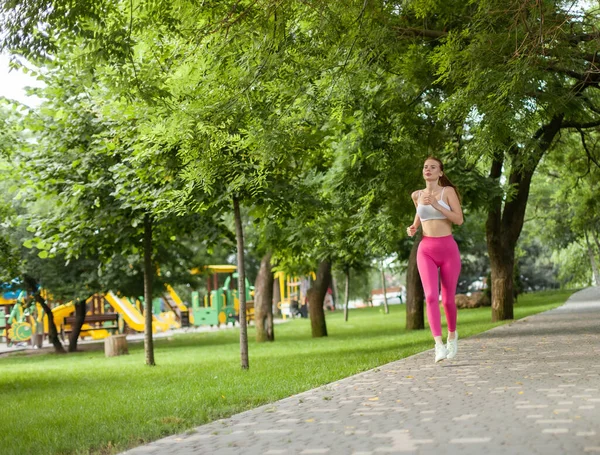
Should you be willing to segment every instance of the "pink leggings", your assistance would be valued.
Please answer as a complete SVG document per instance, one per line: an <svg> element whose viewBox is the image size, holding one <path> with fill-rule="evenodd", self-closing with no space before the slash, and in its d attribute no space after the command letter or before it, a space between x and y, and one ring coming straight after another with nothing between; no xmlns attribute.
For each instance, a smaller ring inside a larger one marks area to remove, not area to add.
<svg viewBox="0 0 600 455"><path fill-rule="evenodd" d="M424 290L427 307L427 316L433 337L442 335L441 322L441 316L439 306L439 294L438 267L440 271L442 298L448 329L451 333L456 330L457 312L455 300L456 289L461 267L460 255L457 244L452 235L441 237L423 237L419 245L417 255L417 265Z"/></svg>

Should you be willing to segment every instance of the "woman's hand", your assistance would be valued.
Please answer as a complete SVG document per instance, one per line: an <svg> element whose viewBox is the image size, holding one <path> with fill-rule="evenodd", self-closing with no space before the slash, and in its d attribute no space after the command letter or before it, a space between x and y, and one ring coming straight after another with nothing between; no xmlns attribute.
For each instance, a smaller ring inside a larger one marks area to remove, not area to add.
<svg viewBox="0 0 600 455"><path fill-rule="evenodd" d="M424 193L422 197L421 198L421 202L419 202L423 205L432 205L432 204L435 200L430 193Z"/></svg>
<svg viewBox="0 0 600 455"><path fill-rule="evenodd" d="M407 233L409 237L410 237L414 236L417 230L417 228L414 224L408 227L407 228Z"/></svg>
<svg viewBox="0 0 600 455"><path fill-rule="evenodd" d="M430 205L435 209L439 211L440 211L441 206L438 201L433 195L432 193L425 193L425 194L422 198L422 204L425 205Z"/></svg>

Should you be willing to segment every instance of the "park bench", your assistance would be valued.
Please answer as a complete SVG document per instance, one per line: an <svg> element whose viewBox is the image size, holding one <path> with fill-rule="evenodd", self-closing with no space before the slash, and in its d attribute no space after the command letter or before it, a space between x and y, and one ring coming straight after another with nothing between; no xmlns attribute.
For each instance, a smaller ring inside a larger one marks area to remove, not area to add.
<svg viewBox="0 0 600 455"><path fill-rule="evenodd" d="M94 330L107 330L115 332L119 332L119 324L118 326L119 317L119 313L104 313L102 314L92 314L90 315L86 314L83 324L86 324L90 326L89 328L82 328L81 332L86 332ZM76 316L69 316L64 318L62 330L63 335L70 333L76 320ZM112 322L112 325L105 325L104 322ZM64 328L69 324L69 330Z"/></svg>

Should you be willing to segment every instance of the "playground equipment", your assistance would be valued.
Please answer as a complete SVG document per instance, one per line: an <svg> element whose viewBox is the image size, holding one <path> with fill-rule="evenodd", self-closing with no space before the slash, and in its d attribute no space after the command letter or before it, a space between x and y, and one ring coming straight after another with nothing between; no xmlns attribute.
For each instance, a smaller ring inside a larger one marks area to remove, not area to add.
<svg viewBox="0 0 600 455"><path fill-rule="evenodd" d="M42 307L28 296L26 292L18 288L18 283L14 281L11 283L1 283L2 293L0 296L0 337L9 344L27 342L31 340L37 347L41 346L43 334L48 332L48 322ZM70 309L65 313L60 312L67 306L61 305L54 318L59 328L62 324L62 318L74 311L74 307Z"/></svg>
<svg viewBox="0 0 600 455"><path fill-rule="evenodd" d="M16 301L20 291L9 291L5 292L0 293L0 306L12 305L17 302Z"/></svg>
<svg viewBox="0 0 600 455"><path fill-rule="evenodd" d="M316 274L312 272L305 276L290 276L281 271L276 272L274 276L279 285L279 291L280 297L276 307L281 313L284 320L289 317L299 317L308 318L308 303L307 294L308 290L311 286L312 281L316 280Z"/></svg>
<svg viewBox="0 0 600 455"><path fill-rule="evenodd" d="M125 297L121 298L111 291L110 291L103 296L116 312L122 315L124 320L131 329L140 332L144 332L145 322L145 317L132 303L129 299ZM171 323L159 320L153 313L152 332L160 331L164 332L171 328Z"/></svg>
<svg viewBox="0 0 600 455"><path fill-rule="evenodd" d="M13 285L10 283L0 283L0 339L9 340L8 335L8 329L10 325L8 321L9 315L13 309L13 307L17 302L18 292L11 289Z"/></svg>
<svg viewBox="0 0 600 455"><path fill-rule="evenodd" d="M94 339L104 339L114 332L124 333L126 326L137 332L144 332L145 318L136 306L143 307L143 303L137 300L135 305L128 297L121 297L111 291L105 294L95 294L86 301L90 307L85 319L80 336L90 336ZM71 316L75 309L71 301L69 304L60 305L53 310L55 323L62 334L70 332L75 317ZM176 321L175 314L170 311L161 312L159 304L158 311L152 315L153 333L166 331L172 328L179 328L180 324Z"/></svg>
<svg viewBox="0 0 600 455"><path fill-rule="evenodd" d="M167 306L172 314L164 314L158 319L166 319L171 320L172 316L174 315L176 322L177 320L178 327L188 327L192 321L193 317L190 313L188 307L183 302L170 284L165 284L165 291L159 299ZM158 300L154 298L153 305L158 305ZM156 316L161 312L153 311ZM160 306L162 310L163 306L161 302ZM160 270L158 270L158 274L160 275Z"/></svg>
<svg viewBox="0 0 600 455"><path fill-rule="evenodd" d="M197 269L192 270L193 274L207 273L207 294L205 295L201 304L200 297L200 293L196 291L192 292L192 309L193 323L195 326L208 325L233 324L239 320L239 295L238 290L233 286L237 281L237 267L233 265L211 265L203 268L203 270ZM247 323L254 319L253 288L246 278L245 283L246 303L246 317ZM223 284L219 287L219 275L227 274Z"/></svg>
<svg viewBox="0 0 600 455"><path fill-rule="evenodd" d="M0 340L2 340L6 335L6 315L5 311L3 307L0 307Z"/></svg>
<svg viewBox="0 0 600 455"><path fill-rule="evenodd" d="M43 335L49 333L48 319L40 305L24 291L17 289L19 283L1 283L0 288L0 338L9 344L30 341L41 347ZM102 339L117 331L121 333L126 329L125 324L135 331L144 332L145 318L126 297L119 297L111 291L105 295L95 294L86 300L86 316L80 332L81 338L90 336L94 339ZM162 331L181 327L181 321L189 324L188 310L172 287L168 286L165 293L154 306L153 323L153 332ZM64 338L71 330L75 322L75 303L69 302L55 306L52 310L52 317L58 333ZM50 303L53 298L42 290L42 296Z"/></svg>
<svg viewBox="0 0 600 455"><path fill-rule="evenodd" d="M3 293L3 300L4 308L10 308L8 315L3 310L4 316L2 336L6 339L8 345L30 341L35 334L43 334L43 310L40 305L28 298L27 293L21 290L9 292ZM36 342L41 344L41 337L39 343L36 336Z"/></svg>
<svg viewBox="0 0 600 455"><path fill-rule="evenodd" d="M193 314L190 314L188 307L182 301L175 291L170 285L166 285L166 290L167 292L163 294L162 298L167 306L168 306L175 315L176 319L179 323L181 327L189 327L190 323L193 323Z"/></svg>
<svg viewBox="0 0 600 455"><path fill-rule="evenodd" d="M171 307L167 302L164 297L158 297L153 299L152 306L153 320L157 321L157 323L168 326L167 330L171 328L181 328L181 323L179 322L179 318L176 314L171 308Z"/></svg>
<svg viewBox="0 0 600 455"><path fill-rule="evenodd" d="M10 290L2 294L0 303L3 307L4 318L0 317L0 329L4 329L0 334L10 344L30 341L36 346L40 348L44 334L49 333L48 320L40 304L36 302L24 290ZM58 332L63 334L68 327L65 323L66 319L76 310L72 302L59 305L52 310L52 316ZM91 334L90 332L98 329L98 325L83 324L80 336L87 336L91 335L96 338L106 337L110 334L103 330ZM48 301L52 300L51 296L42 290L42 296ZM8 283L1 285L6 291Z"/></svg>
<svg viewBox="0 0 600 455"><path fill-rule="evenodd" d="M114 333L122 333L124 330L124 323L122 317L105 304L105 300L101 294L94 294L86 300L86 312L84 322L81 327L80 337L90 337L93 339L103 339ZM76 320L74 313L76 308L72 302L53 308L53 315L56 325L60 332L64 341L66 335L71 332Z"/></svg>

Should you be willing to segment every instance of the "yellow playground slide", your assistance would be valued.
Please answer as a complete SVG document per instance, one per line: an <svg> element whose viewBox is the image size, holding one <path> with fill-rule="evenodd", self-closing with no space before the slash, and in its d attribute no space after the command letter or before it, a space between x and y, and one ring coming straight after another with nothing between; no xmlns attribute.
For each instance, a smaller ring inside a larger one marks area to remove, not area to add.
<svg viewBox="0 0 600 455"><path fill-rule="evenodd" d="M111 291L104 295L105 298L116 311L122 315L126 323L134 330L140 332L144 332L145 322L144 316L125 298L120 298ZM155 316L153 316L153 333L157 331L168 331L170 324L167 322L158 321Z"/></svg>
<svg viewBox="0 0 600 455"><path fill-rule="evenodd" d="M66 317L70 316L75 310L75 305L71 302L59 305L52 310L53 318L58 331L60 331ZM48 329L47 324L48 324L46 319L44 319L45 330L47 333Z"/></svg>
<svg viewBox="0 0 600 455"><path fill-rule="evenodd" d="M193 314L183 302L179 296L176 292L171 286L167 284L166 287L168 294L170 298L178 308L180 312L188 312L189 316L189 321L192 325L194 323ZM171 302L166 302L169 304Z"/></svg>
<svg viewBox="0 0 600 455"><path fill-rule="evenodd" d="M179 296L171 286L167 284L166 286L168 293L173 301L181 311L188 311L188 309L183 302Z"/></svg>

